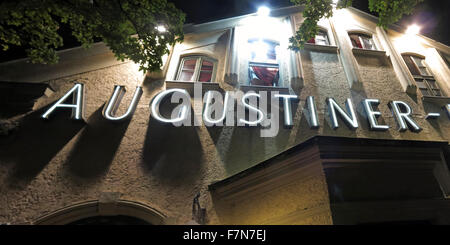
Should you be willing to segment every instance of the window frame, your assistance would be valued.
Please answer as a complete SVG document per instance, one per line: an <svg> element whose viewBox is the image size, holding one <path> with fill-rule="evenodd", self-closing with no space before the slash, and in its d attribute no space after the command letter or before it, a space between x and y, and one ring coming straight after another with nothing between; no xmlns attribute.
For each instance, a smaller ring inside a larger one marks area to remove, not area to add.
<svg viewBox="0 0 450 245"><path fill-rule="evenodd" d="M309 42L309 39L306 43L313 45L314 45L331 46L331 42L328 34L328 30L323 28L319 28L317 35L315 35L313 39L314 39L314 43ZM325 36L327 44L319 44L316 42L317 38L316 38L321 32L325 34Z"/></svg>
<svg viewBox="0 0 450 245"><path fill-rule="evenodd" d="M210 57L203 55L185 55L181 57L180 56L180 60L175 78L176 81L189 82L200 82L202 81L199 81L201 70L201 66L204 60L212 63L213 64L213 68L211 72L211 80L210 82L201 82L203 83L217 83L215 80L216 76L217 66L218 61ZM180 80L184 66L185 60L195 59L196 61L193 75L194 79L190 81L182 80Z"/></svg>
<svg viewBox="0 0 450 245"><path fill-rule="evenodd" d="M252 40L256 40L270 43L275 44L274 46L276 58L276 63L265 62L255 61L251 60L251 49L249 49L249 57L247 63L247 72L248 80L247 84L250 86L256 86L273 87L275 88L280 87L281 71L281 63L279 58L279 54L276 49L278 47L276 46L281 47L281 46L280 42L272 39L266 38L251 38L247 39L247 41L248 46ZM278 79L275 84L274 82L273 85L275 86L258 85L252 84L251 81L252 80L250 76L251 72L251 66L267 67L272 68L278 68L277 77L278 75Z"/></svg>
<svg viewBox="0 0 450 245"><path fill-rule="evenodd" d="M350 31L346 34L348 34L348 39L349 37L352 48L354 48L364 50L378 50L376 43L375 45L374 35L369 33L353 31ZM349 35L357 35L360 43L361 43L362 48L356 47L353 44L352 37ZM369 38L369 40L373 48L374 49L369 49L365 47L365 44L362 38L364 36Z"/></svg>
<svg viewBox="0 0 450 245"><path fill-rule="evenodd" d="M425 63L424 65L425 59L425 57L417 54L405 53L401 54L401 55L405 63L408 70L414 79L416 85L422 94L424 96L445 97L438 83L432 73L428 68L427 64ZM417 75L413 74L405 59L405 55L406 56L412 61L412 65L414 65L414 67L419 73L419 75ZM425 94L422 92L423 88L419 86L418 81L419 80L423 83L428 94ZM425 68L425 70L427 74L423 74L421 69L419 68ZM420 59L420 62L422 66L419 66L416 59ZM439 91L440 95L436 95L435 91ZM437 88L435 88L430 84L434 83L436 87Z"/></svg>

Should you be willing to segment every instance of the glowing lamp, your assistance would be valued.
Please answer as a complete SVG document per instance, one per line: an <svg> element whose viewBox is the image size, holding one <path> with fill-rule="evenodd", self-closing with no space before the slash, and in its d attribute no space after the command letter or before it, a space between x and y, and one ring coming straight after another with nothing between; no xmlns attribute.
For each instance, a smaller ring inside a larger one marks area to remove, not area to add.
<svg viewBox="0 0 450 245"><path fill-rule="evenodd" d="M406 34L411 35L416 35L418 34L420 30L420 26L416 25L417 24L413 24L409 26L406 31Z"/></svg>
<svg viewBox="0 0 450 245"><path fill-rule="evenodd" d="M259 7L257 11L257 15L260 16L266 17L269 16L270 12L270 8L269 8L265 6L260 6L262 7Z"/></svg>

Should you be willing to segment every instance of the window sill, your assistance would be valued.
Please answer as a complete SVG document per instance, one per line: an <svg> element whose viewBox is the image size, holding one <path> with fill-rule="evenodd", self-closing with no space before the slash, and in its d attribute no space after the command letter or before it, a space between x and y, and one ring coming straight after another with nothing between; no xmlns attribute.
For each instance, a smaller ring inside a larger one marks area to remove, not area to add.
<svg viewBox="0 0 450 245"><path fill-rule="evenodd" d="M338 48L337 46L327 45L323 45L313 44L305 43L304 45L304 49L310 51L325 52L332 53L336 53L338 52Z"/></svg>
<svg viewBox="0 0 450 245"><path fill-rule="evenodd" d="M386 53L386 51L380 50L371 50L367 49L353 48L352 50L355 55L365 55L378 56L382 57L387 56Z"/></svg>
<svg viewBox="0 0 450 245"><path fill-rule="evenodd" d="M165 83L166 85L166 89L171 89L176 88L183 89L187 90L193 97L194 88L197 84L202 86L202 93L204 93L211 90L220 91L221 89L219 83L207 82L202 82L182 81L167 81Z"/></svg>
<svg viewBox="0 0 450 245"><path fill-rule="evenodd" d="M425 102L431 103L440 106L447 106L445 105L450 104L450 97L431 96L423 96L422 99Z"/></svg>
<svg viewBox="0 0 450 245"><path fill-rule="evenodd" d="M274 87L266 86L248 85L241 85L239 89L245 93L251 91L253 91L257 93L260 91L268 91L266 92L278 91L280 95L281 94L290 94L290 92L288 87Z"/></svg>

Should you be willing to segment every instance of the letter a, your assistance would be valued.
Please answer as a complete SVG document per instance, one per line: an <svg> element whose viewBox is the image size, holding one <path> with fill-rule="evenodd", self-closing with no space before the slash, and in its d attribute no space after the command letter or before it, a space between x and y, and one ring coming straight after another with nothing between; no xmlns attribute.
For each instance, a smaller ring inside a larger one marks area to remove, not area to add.
<svg viewBox="0 0 450 245"><path fill-rule="evenodd" d="M41 117L45 119L48 119L50 114L53 113L54 110L58 108L71 108L72 112L72 114L71 118L75 120L83 120L84 98L84 85L80 83L76 83L73 87L50 108L44 113ZM65 104L62 102L64 102L68 99L71 94L73 98L73 104Z"/></svg>

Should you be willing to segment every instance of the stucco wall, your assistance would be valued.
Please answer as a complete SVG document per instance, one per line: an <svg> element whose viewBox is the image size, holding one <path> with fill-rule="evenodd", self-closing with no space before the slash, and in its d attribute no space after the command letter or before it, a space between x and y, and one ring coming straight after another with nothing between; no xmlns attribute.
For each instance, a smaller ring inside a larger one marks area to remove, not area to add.
<svg viewBox="0 0 450 245"><path fill-rule="evenodd" d="M211 191L217 213L222 224L286 224L292 225L299 224L317 225L333 223L325 174L323 170L317 145L309 145L293 153L287 153L271 163L261 163L265 167L249 169L240 175L234 176L211 186Z"/></svg>
<svg viewBox="0 0 450 245"><path fill-rule="evenodd" d="M212 183L251 167L315 135L417 140L450 141L450 120L442 115L439 119L424 120L425 113L440 111L438 105L424 104L421 99L405 93L397 78L387 57L373 56L355 56L363 86L363 90L351 90L338 53L311 51L302 51L301 59L305 87L299 92L300 104L293 106L294 126L288 129L281 126L278 135L272 138L261 138L259 127L175 127L171 125L164 125L150 117L149 103L156 93L164 88L163 80L145 79L132 62L125 63L49 81L55 93L38 101L36 110L24 116L17 132L0 139L0 222L21 223L32 222L41 216L74 203L90 200L97 200L103 192L121 192L121 199L141 202L158 210L167 216L172 223L183 224L192 219L192 199L200 192L200 205L207 208L208 223L215 224L220 223L207 188ZM75 82L84 82L86 91L86 123L70 121L68 113L54 113L48 122L38 118L47 108L73 86ZM119 123L107 122L101 115L104 103L108 100L115 84L125 85L128 90L119 113L124 111L136 86L143 84L144 93L131 121ZM353 132L339 119L339 128L335 130L331 128L325 102L326 97L332 97L343 107L345 99L351 98L356 108L360 127ZM387 104L392 99L407 102L413 109L413 118L424 129L418 133L397 131L397 125ZM383 114L379 120L391 126L387 132L369 132L360 101L366 98L376 98L382 100L379 109ZM306 97L311 95L315 96L320 124L320 129L310 129L303 111ZM226 67L225 55L217 55L219 66L217 77L223 88L231 89L222 82ZM209 47L223 54L228 39L225 33ZM170 62L169 74L174 74L184 47ZM249 222L264 221L257 218L248 218ZM292 185L291 192L304 191L295 189L298 185ZM311 220L304 222L312 224L320 222ZM321 223L330 223L324 217ZM193 37L192 43L199 44ZM310 188L310 194L314 192L314 188ZM283 198L280 192L280 203Z"/></svg>

